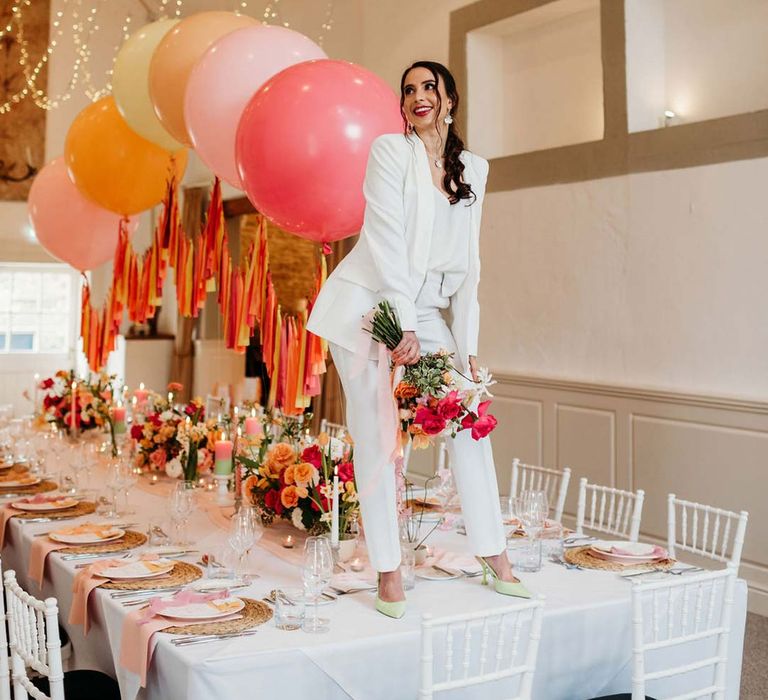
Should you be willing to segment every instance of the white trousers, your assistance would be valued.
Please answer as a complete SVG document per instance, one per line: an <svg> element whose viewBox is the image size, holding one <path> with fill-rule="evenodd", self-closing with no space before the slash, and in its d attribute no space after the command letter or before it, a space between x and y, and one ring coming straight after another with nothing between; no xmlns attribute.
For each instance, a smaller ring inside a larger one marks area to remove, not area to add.
<svg viewBox="0 0 768 700"><path fill-rule="evenodd" d="M332 343L330 350L346 396L346 419L354 444L355 472L361 504L361 512L370 560L374 569L383 572L394 571L400 564L399 528L396 504L394 463L382 467L383 451L378 416L377 387L378 375L377 362L367 358L362 372L355 373L360 363L351 351ZM496 556L505 549L505 537L502 522L494 461L489 437L478 441L473 440L469 431L461 431L454 439L447 439L450 462L459 495L468 538L472 552L479 556ZM424 308L418 301L424 301L422 293L417 301L419 315L417 336L423 353L437 351L440 347L456 353L455 342L437 307L430 304Z"/></svg>

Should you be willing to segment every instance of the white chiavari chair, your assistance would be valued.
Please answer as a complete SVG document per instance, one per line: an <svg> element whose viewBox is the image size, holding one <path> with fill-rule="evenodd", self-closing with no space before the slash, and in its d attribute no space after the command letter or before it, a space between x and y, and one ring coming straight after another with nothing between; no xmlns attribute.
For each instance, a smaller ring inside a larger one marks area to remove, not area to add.
<svg viewBox="0 0 768 700"><path fill-rule="evenodd" d="M0 700L11 700L10 668L9 663L7 628L6 621L7 619L4 598L0 590Z"/></svg>
<svg viewBox="0 0 768 700"><path fill-rule="evenodd" d="M725 699L726 689L726 670L736 574L736 568L730 566L718 571L670 577L658 582L633 581L632 593L633 654L632 693L605 696L592 700L645 700L647 691L660 700L687 700L697 698ZM679 663L683 644L695 650L696 659L689 656L687 663ZM649 671L647 667L654 667L659 670Z"/></svg>
<svg viewBox="0 0 768 700"><path fill-rule="evenodd" d="M26 700L30 695L36 700L65 700L65 691L74 700L120 700L118 684L106 674L91 670L63 671L58 621L58 604L56 598L38 599L25 592L16 581L15 571L7 570L3 576L7 614L7 625L10 645L11 669L14 700ZM32 670L37 677L33 679L28 669ZM2 673L2 661L0 661L0 676Z"/></svg>
<svg viewBox="0 0 768 700"><path fill-rule="evenodd" d="M576 525L576 535L584 535L584 527L597 532L623 537L633 542L638 541L644 497L644 491L640 489L634 492L588 483L587 478L580 478Z"/></svg>
<svg viewBox="0 0 768 700"><path fill-rule="evenodd" d="M349 433L348 429L346 425L329 421L325 419L321 419L320 426L320 432L326 433L331 437L342 439Z"/></svg>
<svg viewBox="0 0 768 700"><path fill-rule="evenodd" d="M745 510L738 513L676 498L676 494L668 494L668 516L667 547L671 557L675 557L676 549L689 552L738 567L740 563L748 518L748 514Z"/></svg>
<svg viewBox="0 0 768 700"><path fill-rule="evenodd" d="M422 617L420 666L421 670L419 700L432 700L435 693L509 679L504 687L517 687L517 694L509 700L529 700L536 663L544 602L542 597L521 604L484 611L435 618L427 614ZM438 672L435 667L442 662L442 670Z"/></svg>
<svg viewBox="0 0 768 700"><path fill-rule="evenodd" d="M515 458L512 464L512 469L510 491L510 498L518 497L523 491L546 491L548 501L554 509L553 516L554 520L561 522L571 474L571 469L566 467L561 470L521 463L519 459Z"/></svg>

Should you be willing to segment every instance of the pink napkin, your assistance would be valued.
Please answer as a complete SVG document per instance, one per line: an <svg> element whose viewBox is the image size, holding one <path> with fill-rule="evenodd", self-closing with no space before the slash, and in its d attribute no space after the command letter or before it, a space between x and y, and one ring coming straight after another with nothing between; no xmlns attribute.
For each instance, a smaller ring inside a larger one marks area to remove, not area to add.
<svg viewBox="0 0 768 700"><path fill-rule="evenodd" d="M636 552L613 546L610 553L622 556L638 556ZM663 547L656 545L653 550L648 556L655 558L662 558L667 556L667 551Z"/></svg>
<svg viewBox="0 0 768 700"><path fill-rule="evenodd" d="M427 558L423 566L425 568L437 565L448 570L460 572L461 571L475 572L481 570L481 565L474 556L464 553L457 553L438 549L434 549L432 555Z"/></svg>
<svg viewBox="0 0 768 700"><path fill-rule="evenodd" d="M44 537L33 538L32 545L30 551L30 559L28 572L28 576L42 588L44 573L45 562L47 557L50 552L72 546L67 544L55 542Z"/></svg>
<svg viewBox="0 0 768 700"><path fill-rule="evenodd" d="M112 566L118 566L126 562L122 559L107 559L92 564L76 574L73 584L73 597L68 620L70 624L84 625L84 635L88 634L90 623L88 616L88 600L91 592L100 585L109 580L95 575Z"/></svg>
<svg viewBox="0 0 768 700"><path fill-rule="evenodd" d="M4 541L7 523L13 515L18 515L21 511L15 509L10 506L10 504L6 504L0 508L0 548L4 547Z"/></svg>
<svg viewBox="0 0 768 700"><path fill-rule="evenodd" d="M32 497L27 497L18 499L14 502L18 502L28 504L42 504L46 503L53 502L64 499L66 497L61 495L57 495L53 496L44 494L37 494Z"/></svg>
<svg viewBox="0 0 768 700"><path fill-rule="evenodd" d="M153 598L149 603L150 608L132 611L124 618L120 648L120 665L127 670L140 676L140 687L146 687L146 677L157 641L155 633L169 627L184 627L199 624L199 620L186 623L154 616L155 612L149 610L158 610L158 603L163 603L160 609L166 609L195 602L201 602L228 596L228 591L220 591L213 594L200 594L189 591L182 591L171 601L162 601L158 598ZM238 613L216 621L223 621L240 618Z"/></svg>

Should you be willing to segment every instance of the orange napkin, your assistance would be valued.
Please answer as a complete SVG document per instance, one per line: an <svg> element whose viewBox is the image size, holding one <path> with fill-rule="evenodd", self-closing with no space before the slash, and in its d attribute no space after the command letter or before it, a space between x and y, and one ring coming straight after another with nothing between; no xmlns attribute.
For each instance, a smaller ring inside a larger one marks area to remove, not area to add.
<svg viewBox="0 0 768 700"><path fill-rule="evenodd" d="M90 565L76 574L73 584L73 597L68 619L69 624L84 625L84 635L88 634L90 623L88 616L88 601L91 591L109 579L95 576L103 570L112 566L118 566L125 563L122 559L107 559Z"/></svg>
<svg viewBox="0 0 768 700"><path fill-rule="evenodd" d="M11 517L20 513L21 512L11 507L9 503L0 508L0 549L4 546L5 533L7 524Z"/></svg>
<svg viewBox="0 0 768 700"><path fill-rule="evenodd" d="M172 626L177 627L184 627L201 623L200 621L182 622L168 619L158 616L146 619L145 610L133 610L124 618L120 647L120 665L127 670L136 674L140 677L140 687L146 687L146 677L157 641L155 633ZM241 615L234 614L225 618L219 618L216 622L238 619Z"/></svg>
<svg viewBox="0 0 768 700"><path fill-rule="evenodd" d="M41 589L44 576L44 570L46 558L50 552L72 546L64 543L58 543L43 537L33 538L30 553L30 558L28 575Z"/></svg>

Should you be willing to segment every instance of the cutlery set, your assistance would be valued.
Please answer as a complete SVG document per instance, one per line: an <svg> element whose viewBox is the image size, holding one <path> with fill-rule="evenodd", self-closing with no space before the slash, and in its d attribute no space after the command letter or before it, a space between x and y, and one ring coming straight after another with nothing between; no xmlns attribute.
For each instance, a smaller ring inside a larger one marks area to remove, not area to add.
<svg viewBox="0 0 768 700"><path fill-rule="evenodd" d="M183 647L219 641L223 641L240 638L254 636L258 630L254 628L239 632L203 635L194 635L172 638L170 643L177 647Z"/></svg>

